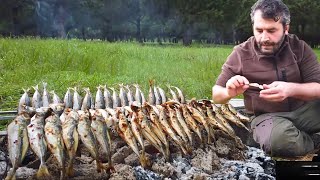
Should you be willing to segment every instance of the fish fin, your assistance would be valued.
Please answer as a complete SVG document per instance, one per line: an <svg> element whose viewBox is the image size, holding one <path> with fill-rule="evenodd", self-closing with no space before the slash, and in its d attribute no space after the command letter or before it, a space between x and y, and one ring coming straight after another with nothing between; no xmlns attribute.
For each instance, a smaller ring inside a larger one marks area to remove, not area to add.
<svg viewBox="0 0 320 180"><path fill-rule="evenodd" d="M39 170L38 170L36 175L37 179L48 179L50 176L51 178L51 176L46 165L40 165Z"/></svg>

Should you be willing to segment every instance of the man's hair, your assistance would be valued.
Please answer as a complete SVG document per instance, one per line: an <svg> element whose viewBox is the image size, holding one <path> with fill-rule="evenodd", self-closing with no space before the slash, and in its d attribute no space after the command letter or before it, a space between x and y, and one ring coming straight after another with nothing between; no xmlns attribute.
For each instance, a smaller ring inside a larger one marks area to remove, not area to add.
<svg viewBox="0 0 320 180"><path fill-rule="evenodd" d="M280 0L258 0L251 8L251 15L250 13L252 23L254 23L254 15L257 10L261 10L263 18L274 19L275 22L279 21L280 19L283 26L291 24L290 23L290 12L288 7Z"/></svg>

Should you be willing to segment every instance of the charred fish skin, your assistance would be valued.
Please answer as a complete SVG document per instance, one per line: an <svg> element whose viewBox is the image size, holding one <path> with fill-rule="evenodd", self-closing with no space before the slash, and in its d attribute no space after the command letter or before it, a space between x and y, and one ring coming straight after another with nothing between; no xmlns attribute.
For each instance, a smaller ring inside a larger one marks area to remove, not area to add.
<svg viewBox="0 0 320 180"><path fill-rule="evenodd" d="M8 148L9 158L11 162L12 166L12 167L9 171L5 180L8 180L15 179L15 174L17 169L18 169L22 162L25 156L29 146L28 134L27 131L27 121L30 121L30 116L26 113L21 113L9 124L7 129L8 137Z"/></svg>
<svg viewBox="0 0 320 180"><path fill-rule="evenodd" d="M46 165L45 161L47 150L47 143L45 139L44 125L46 116L46 112L37 112L31 119L31 121L27 128L30 145L30 146L33 151L37 156L40 160L40 164L39 169L36 175L37 179L46 179L51 177L51 176Z"/></svg>
<svg viewBox="0 0 320 180"><path fill-rule="evenodd" d="M65 162L66 158L65 157L65 148L62 135L62 128L59 116L53 113L50 116L45 119L45 125L44 130L45 128L45 136L48 147L50 151L54 156L57 161L59 166L60 166L60 179L65 179L66 175Z"/></svg>
<svg viewBox="0 0 320 180"><path fill-rule="evenodd" d="M106 122L105 124L105 120L102 115L98 110L95 110L90 112L92 116L91 128L96 138L98 143L101 147L108 158L108 167L106 167L107 170L114 171L114 168L111 159L111 146L110 131L108 128Z"/></svg>
<svg viewBox="0 0 320 180"><path fill-rule="evenodd" d="M75 157L78 146L79 139L77 129L78 122L79 120L79 116L77 112L76 111L69 108L69 109L65 110L68 111L65 121L62 124L62 136L64 144L65 145L69 161L68 164L66 171L67 176L72 177L74 176L73 162Z"/></svg>

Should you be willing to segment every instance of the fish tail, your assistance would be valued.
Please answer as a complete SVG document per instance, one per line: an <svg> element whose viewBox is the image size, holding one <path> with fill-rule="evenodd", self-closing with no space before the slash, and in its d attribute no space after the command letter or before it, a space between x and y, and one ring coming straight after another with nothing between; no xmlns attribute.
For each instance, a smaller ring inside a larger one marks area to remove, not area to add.
<svg viewBox="0 0 320 180"><path fill-rule="evenodd" d="M150 163L149 159L144 155L146 154L142 154L139 158L141 166L145 168L149 168L150 167Z"/></svg>
<svg viewBox="0 0 320 180"><path fill-rule="evenodd" d="M38 170L36 175L37 179L47 179L47 177L51 177L51 176L46 165L40 165L39 170Z"/></svg>

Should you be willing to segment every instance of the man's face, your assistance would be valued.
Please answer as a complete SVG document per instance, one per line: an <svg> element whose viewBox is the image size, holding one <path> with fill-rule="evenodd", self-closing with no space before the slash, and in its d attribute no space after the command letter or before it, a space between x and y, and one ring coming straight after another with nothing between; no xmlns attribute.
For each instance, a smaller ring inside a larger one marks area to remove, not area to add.
<svg viewBox="0 0 320 180"><path fill-rule="evenodd" d="M260 10L257 10L254 15L253 31L258 47L260 50L262 54L264 54L268 55L273 54L278 51L284 39L286 33L287 34L288 33L289 25L286 25L285 28L279 19L276 23L273 19L266 19L262 18L262 14Z"/></svg>

